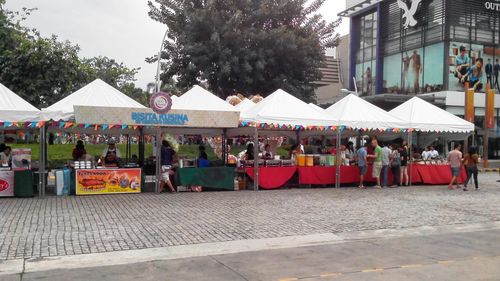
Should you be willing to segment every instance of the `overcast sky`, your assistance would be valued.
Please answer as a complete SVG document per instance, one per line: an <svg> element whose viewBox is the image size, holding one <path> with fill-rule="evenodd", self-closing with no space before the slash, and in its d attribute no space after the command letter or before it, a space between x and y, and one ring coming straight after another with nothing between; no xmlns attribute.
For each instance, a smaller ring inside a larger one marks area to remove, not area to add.
<svg viewBox="0 0 500 281"><path fill-rule="evenodd" d="M154 81L156 66L144 62L145 58L153 55L158 52L165 29L163 25L154 21L147 16L148 9L146 0L7 0L6 7L10 10L19 10L23 7L38 8L29 18L26 22L27 26L34 27L40 31L43 36L57 35L60 39L68 40L81 47L81 55L85 57L106 56L113 58L120 62L124 62L129 68L138 67L142 68L137 76L136 85L144 89L148 82ZM322 8L321 12L327 20L333 20L337 18L337 14L345 8L345 0L327 0ZM349 28L348 19L344 20L338 31L341 35L347 34Z"/></svg>

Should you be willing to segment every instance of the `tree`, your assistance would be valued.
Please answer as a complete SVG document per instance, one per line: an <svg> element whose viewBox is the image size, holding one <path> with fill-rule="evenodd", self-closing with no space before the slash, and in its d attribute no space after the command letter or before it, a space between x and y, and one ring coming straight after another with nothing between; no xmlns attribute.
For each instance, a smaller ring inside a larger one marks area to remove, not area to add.
<svg viewBox="0 0 500 281"><path fill-rule="evenodd" d="M164 43L164 51L161 58L166 60L161 78L164 81L176 76L178 86L184 90L195 84L206 81L212 91L223 97L239 92L268 94L279 88L283 88L293 94L308 101L314 99L314 87L312 83L322 78L319 69L323 64L325 48L337 46L339 36L334 31L341 21L327 23L317 11L326 0L314 0L308 7L305 0L250 0L246 1L236 0L155 0L157 4L149 3L151 18L165 24L168 28L169 41ZM158 58L152 57L148 61L154 61Z"/></svg>

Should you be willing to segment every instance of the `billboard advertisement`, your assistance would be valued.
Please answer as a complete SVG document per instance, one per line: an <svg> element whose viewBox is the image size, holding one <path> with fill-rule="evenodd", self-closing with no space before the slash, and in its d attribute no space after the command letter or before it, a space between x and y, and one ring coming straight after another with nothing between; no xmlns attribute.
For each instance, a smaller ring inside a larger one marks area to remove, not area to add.
<svg viewBox="0 0 500 281"><path fill-rule="evenodd" d="M415 94L439 91L443 89L443 76L444 68L443 64L444 58L444 43L439 43L422 48L418 48L393 55L384 58L384 74L383 89L384 93L399 94Z"/></svg>

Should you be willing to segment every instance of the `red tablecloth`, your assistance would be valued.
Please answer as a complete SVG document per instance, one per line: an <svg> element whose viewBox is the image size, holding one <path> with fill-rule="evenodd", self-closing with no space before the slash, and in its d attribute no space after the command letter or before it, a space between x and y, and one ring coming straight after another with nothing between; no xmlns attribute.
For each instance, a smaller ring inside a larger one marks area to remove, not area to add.
<svg viewBox="0 0 500 281"><path fill-rule="evenodd" d="M413 173L419 175L422 183L426 184L439 185L449 184L452 177L451 173L451 169L449 165L414 165ZM466 179L467 175L466 174L465 168L463 168L460 176L458 179L459 183L463 183Z"/></svg>
<svg viewBox="0 0 500 281"><path fill-rule="evenodd" d="M419 183L435 185L439 185L448 184L451 179L451 170L449 165L413 165L412 179L412 183ZM335 184L335 179L336 167L324 167L317 166L313 167L298 167L299 177L299 183L301 184L324 185ZM344 184L359 183L359 171L357 166L341 166L340 173L340 183ZM369 165L364 181L368 183L372 183L376 181L374 177L372 177L372 165ZM458 181L461 183L465 182L466 176L465 168L463 169ZM388 176L388 183L393 185L393 178L392 171L389 169ZM410 174L410 169L408 166L408 174Z"/></svg>
<svg viewBox="0 0 500 281"><path fill-rule="evenodd" d="M259 167L259 187L266 189L276 189L282 187L292 178L296 171L298 167L293 166L291 167ZM245 170L248 176L253 180L254 178L254 168L246 168Z"/></svg>
<svg viewBox="0 0 500 281"><path fill-rule="evenodd" d="M316 166L314 167L298 167L299 175L299 184L307 184L322 185L335 184L336 167L326 167ZM357 166L340 166L340 184L358 183L360 174ZM373 166L369 165L365 178L365 182L375 182L376 180L372 176L372 167ZM391 172L389 169L389 183L392 183L393 177Z"/></svg>

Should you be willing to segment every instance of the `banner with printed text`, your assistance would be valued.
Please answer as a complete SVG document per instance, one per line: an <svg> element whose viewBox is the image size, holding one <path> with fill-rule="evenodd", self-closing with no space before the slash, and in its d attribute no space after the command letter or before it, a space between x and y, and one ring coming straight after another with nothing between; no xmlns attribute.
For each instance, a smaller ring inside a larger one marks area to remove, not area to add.
<svg viewBox="0 0 500 281"><path fill-rule="evenodd" d="M76 195L82 195L106 194L123 193L141 193L141 169L93 169L89 170L76 170Z"/></svg>
<svg viewBox="0 0 500 281"><path fill-rule="evenodd" d="M10 197L14 196L14 172L12 171L0 171L0 197Z"/></svg>

